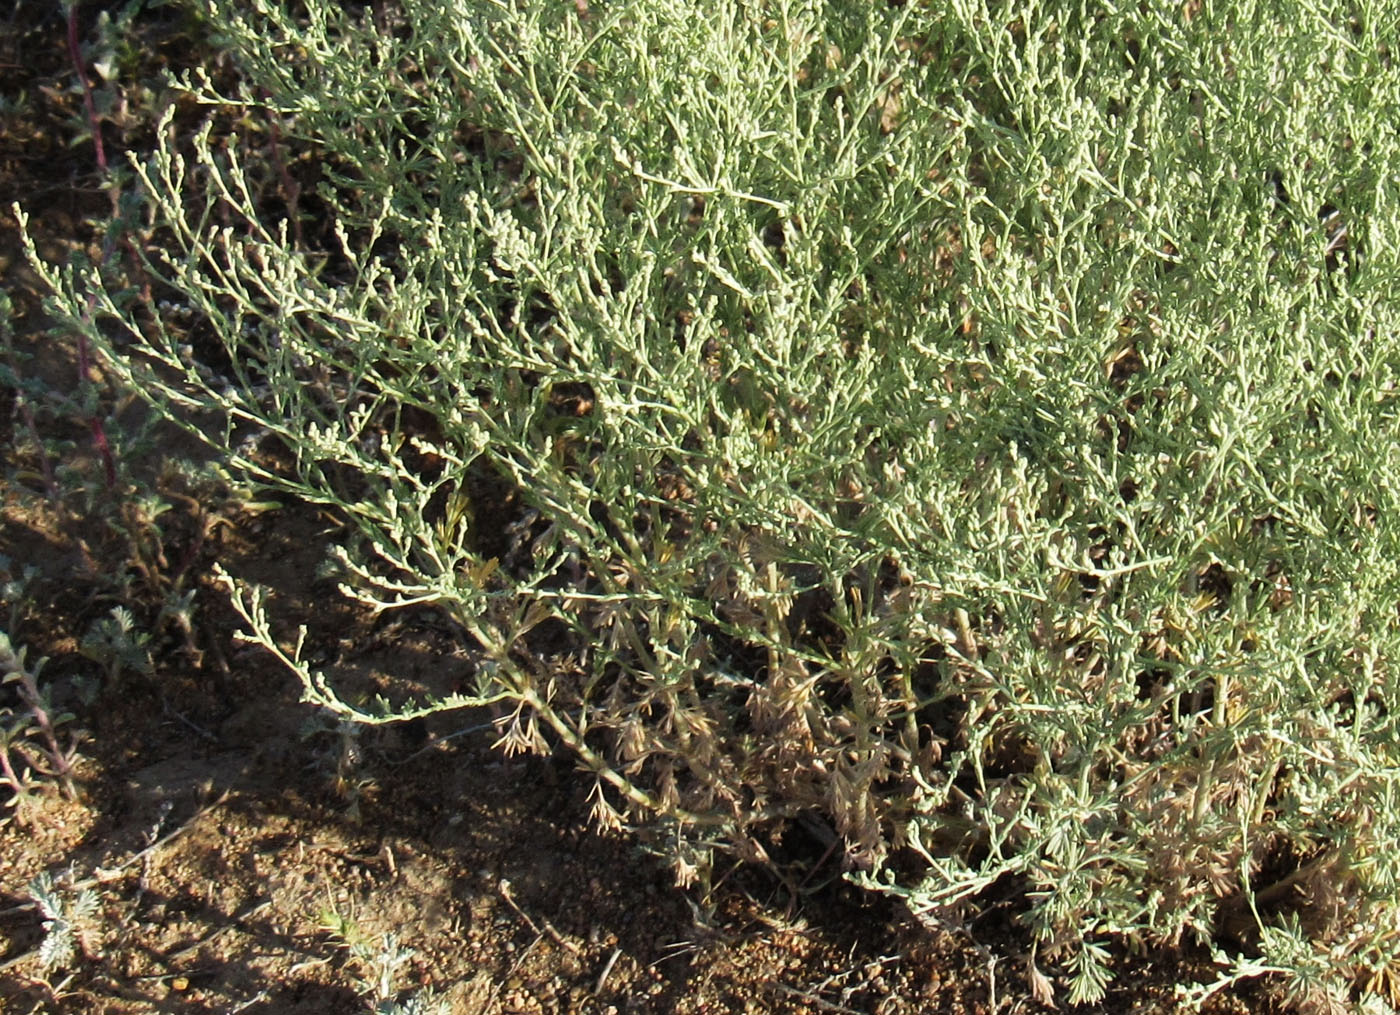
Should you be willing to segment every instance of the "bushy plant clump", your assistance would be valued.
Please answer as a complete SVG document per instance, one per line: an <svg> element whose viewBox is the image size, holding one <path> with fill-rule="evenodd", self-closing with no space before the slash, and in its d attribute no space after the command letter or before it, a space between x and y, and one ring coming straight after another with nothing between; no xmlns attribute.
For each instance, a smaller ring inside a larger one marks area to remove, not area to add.
<svg viewBox="0 0 1400 1015"><path fill-rule="evenodd" d="M308 698L350 719L374 723L482 701L508 704L507 748L567 744L596 776L599 820L644 822L665 840L683 879L703 871L714 845L756 858L784 822L817 818L835 829L852 875L943 919L990 893L1015 893L1035 944L1030 982L1049 990L1035 963L1064 973L1072 1002L1103 996L1110 946L1199 941L1223 946L1220 984L1275 973L1301 997L1382 1006L1400 982L1399 496L1397 19L1387 3L1275 0L1108 5L764 0L738 4L406 0L364 11L208 0L198 6L250 83L228 96L202 78L185 84L202 103L242 105L316 160L319 175L288 202L289 171L241 165L236 140L200 136L185 157L169 145L136 164L154 243L149 273L196 312L194 328L148 313L137 294L98 272L43 267L67 326L85 329L112 369L217 447L244 477L329 507L348 520L344 591L381 610L433 602L469 632L484 661L473 693L373 707L354 706L273 635L258 591L234 587L253 632L301 674Z"/></svg>

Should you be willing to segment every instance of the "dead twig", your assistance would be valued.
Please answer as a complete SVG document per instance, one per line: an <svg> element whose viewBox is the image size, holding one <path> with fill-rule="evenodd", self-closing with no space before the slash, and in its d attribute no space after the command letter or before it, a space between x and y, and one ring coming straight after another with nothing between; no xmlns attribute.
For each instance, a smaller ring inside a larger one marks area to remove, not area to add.
<svg viewBox="0 0 1400 1015"><path fill-rule="evenodd" d="M576 955L583 955L582 949L577 945L569 941L545 918L541 918L543 931L530 916L523 911L513 898L510 891L511 887L509 880L502 878L498 884L500 894L510 907L522 918L532 931L538 935L547 934L555 943Z"/></svg>
<svg viewBox="0 0 1400 1015"><path fill-rule="evenodd" d="M798 998L824 1011L839 1013L843 1015L864 1015L856 1010L824 999L812 992L800 990L781 983L774 983L773 987L780 992L789 996Z"/></svg>
<svg viewBox="0 0 1400 1015"><path fill-rule="evenodd" d="M622 953L622 947L615 947L605 964L598 977L594 987L593 993L595 997L601 995L608 977Z"/></svg>

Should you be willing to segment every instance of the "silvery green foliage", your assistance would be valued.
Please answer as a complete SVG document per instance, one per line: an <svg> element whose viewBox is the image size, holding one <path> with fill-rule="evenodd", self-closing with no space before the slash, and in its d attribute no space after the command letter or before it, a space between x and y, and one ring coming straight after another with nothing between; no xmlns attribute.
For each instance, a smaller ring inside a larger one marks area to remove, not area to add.
<svg viewBox="0 0 1400 1015"><path fill-rule="evenodd" d="M499 0L408 1L361 17L315 1L295 16L272 4L197 4L249 80L240 96L189 81L200 102L245 104L317 160L320 187L300 200L305 251L237 142L203 133L183 155L168 144L136 164L154 237L151 272L197 316L199 328L133 310L130 292L92 272L37 266L54 289L53 312L105 350L109 367L226 455L235 472L342 514L354 534L339 551L345 592L377 610L435 603L469 632L484 661L472 694L360 707L274 637L261 592L229 583L255 637L300 674L308 699L359 723L491 700L515 706L507 749L565 742L598 777L595 814L606 824L649 816L689 878L718 844L761 859L760 832L799 815L824 814L861 881L936 914L1015 884L1040 957L1066 977L1072 1002L1104 996L1111 945L1230 938L1226 977L1278 975L1315 999L1353 983L1376 996L1400 993L1397 622L1400 581L1400 394L1397 19L1387 3L1273 0L1125 5L836 2L516 4ZM575 648L549 658L544 630L571 632Z"/></svg>
<svg viewBox="0 0 1400 1015"><path fill-rule="evenodd" d="M115 682L124 669L149 675L153 668L149 644L151 635L139 629L131 612L124 607L118 606L111 609L108 617L93 621L79 646L79 650L85 657L106 667L108 681Z"/></svg>
<svg viewBox="0 0 1400 1015"><path fill-rule="evenodd" d="M34 879L28 887L29 896L37 906L43 919L44 938L39 947L39 959L44 975L56 970L66 970L72 967L82 935L90 930L92 921L98 910L99 898L92 889L69 890L45 872Z"/></svg>
<svg viewBox="0 0 1400 1015"><path fill-rule="evenodd" d="M348 954L357 987L366 997L375 1015L446 1015L447 1001L433 998L432 990L424 990L399 1001L394 985L398 973L416 954L415 950L401 945L397 933L384 933L377 942L362 931L354 919L331 909L320 913L320 924Z"/></svg>

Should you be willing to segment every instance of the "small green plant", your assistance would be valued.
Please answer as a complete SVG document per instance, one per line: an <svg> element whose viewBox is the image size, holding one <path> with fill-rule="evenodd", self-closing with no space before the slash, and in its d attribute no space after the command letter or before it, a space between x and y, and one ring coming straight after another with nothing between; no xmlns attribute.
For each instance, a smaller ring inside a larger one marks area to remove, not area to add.
<svg viewBox="0 0 1400 1015"><path fill-rule="evenodd" d="M80 651L85 657L104 666L105 679L109 686L116 686L124 669L148 675L153 671L149 645L151 636L138 628L130 610L119 606L112 608L108 617L94 621L80 645Z"/></svg>
<svg viewBox="0 0 1400 1015"><path fill-rule="evenodd" d="M360 799L362 792L374 785L374 779L362 771L364 753L361 739L365 728L353 719L332 717L322 710L303 723L300 733L303 740L314 740L326 745L318 754L314 766L329 770L333 792L345 802L347 819L358 822L360 818Z"/></svg>
<svg viewBox="0 0 1400 1015"><path fill-rule="evenodd" d="M54 972L71 970L80 951L83 956L91 955L95 946L97 931L96 920L100 901L96 892L89 888L73 891L63 879L55 879L47 872L35 878L28 886L28 894L39 910L43 921L44 937L38 952L42 976L47 977Z"/></svg>
<svg viewBox="0 0 1400 1015"><path fill-rule="evenodd" d="M322 910L318 918L319 925L348 956L348 967L355 978L356 988L366 999L374 1015L446 1015L446 1002L434 1000L429 990L403 998L394 985L398 973L415 955L414 950L402 947L395 932L387 932L376 942L364 933L354 919L346 916L333 906Z"/></svg>

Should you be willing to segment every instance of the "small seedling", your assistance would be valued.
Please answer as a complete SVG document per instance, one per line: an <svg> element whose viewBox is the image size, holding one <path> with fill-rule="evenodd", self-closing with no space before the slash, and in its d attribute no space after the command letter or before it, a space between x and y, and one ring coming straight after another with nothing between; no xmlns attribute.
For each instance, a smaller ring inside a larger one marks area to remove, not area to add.
<svg viewBox="0 0 1400 1015"><path fill-rule="evenodd" d="M337 797L345 801L347 806L346 816L357 823L360 817L359 801L362 792L373 785L375 779L361 772L364 754L361 738L365 726L350 719L332 717L322 710L306 721L300 731L303 740L315 739L328 743L318 754L312 765L316 767L327 766L331 771L332 787Z"/></svg>
<svg viewBox="0 0 1400 1015"><path fill-rule="evenodd" d="M110 616L94 622L80 645L80 651L87 658L105 667L107 681L114 686L124 670L132 670L148 676L153 669L149 647L150 635L138 629L133 616L127 608L119 606L110 610Z"/></svg>
<svg viewBox="0 0 1400 1015"><path fill-rule="evenodd" d="M333 906L328 906L318 914L318 924L349 957L347 967L354 979L356 990L366 998L374 1015L446 1015L446 1003L433 998L430 990L399 1001L394 985L395 976L416 954L413 949L402 947L396 934L388 931L376 942L360 928L353 916L344 915Z"/></svg>
<svg viewBox="0 0 1400 1015"><path fill-rule="evenodd" d="M93 954L97 933L96 919L99 903L99 896L91 888L73 889L71 879L55 880L47 871L35 878L28 886L28 893L43 918L44 939L39 948L38 954L43 975L47 976L53 972L70 970L80 952L85 958Z"/></svg>

